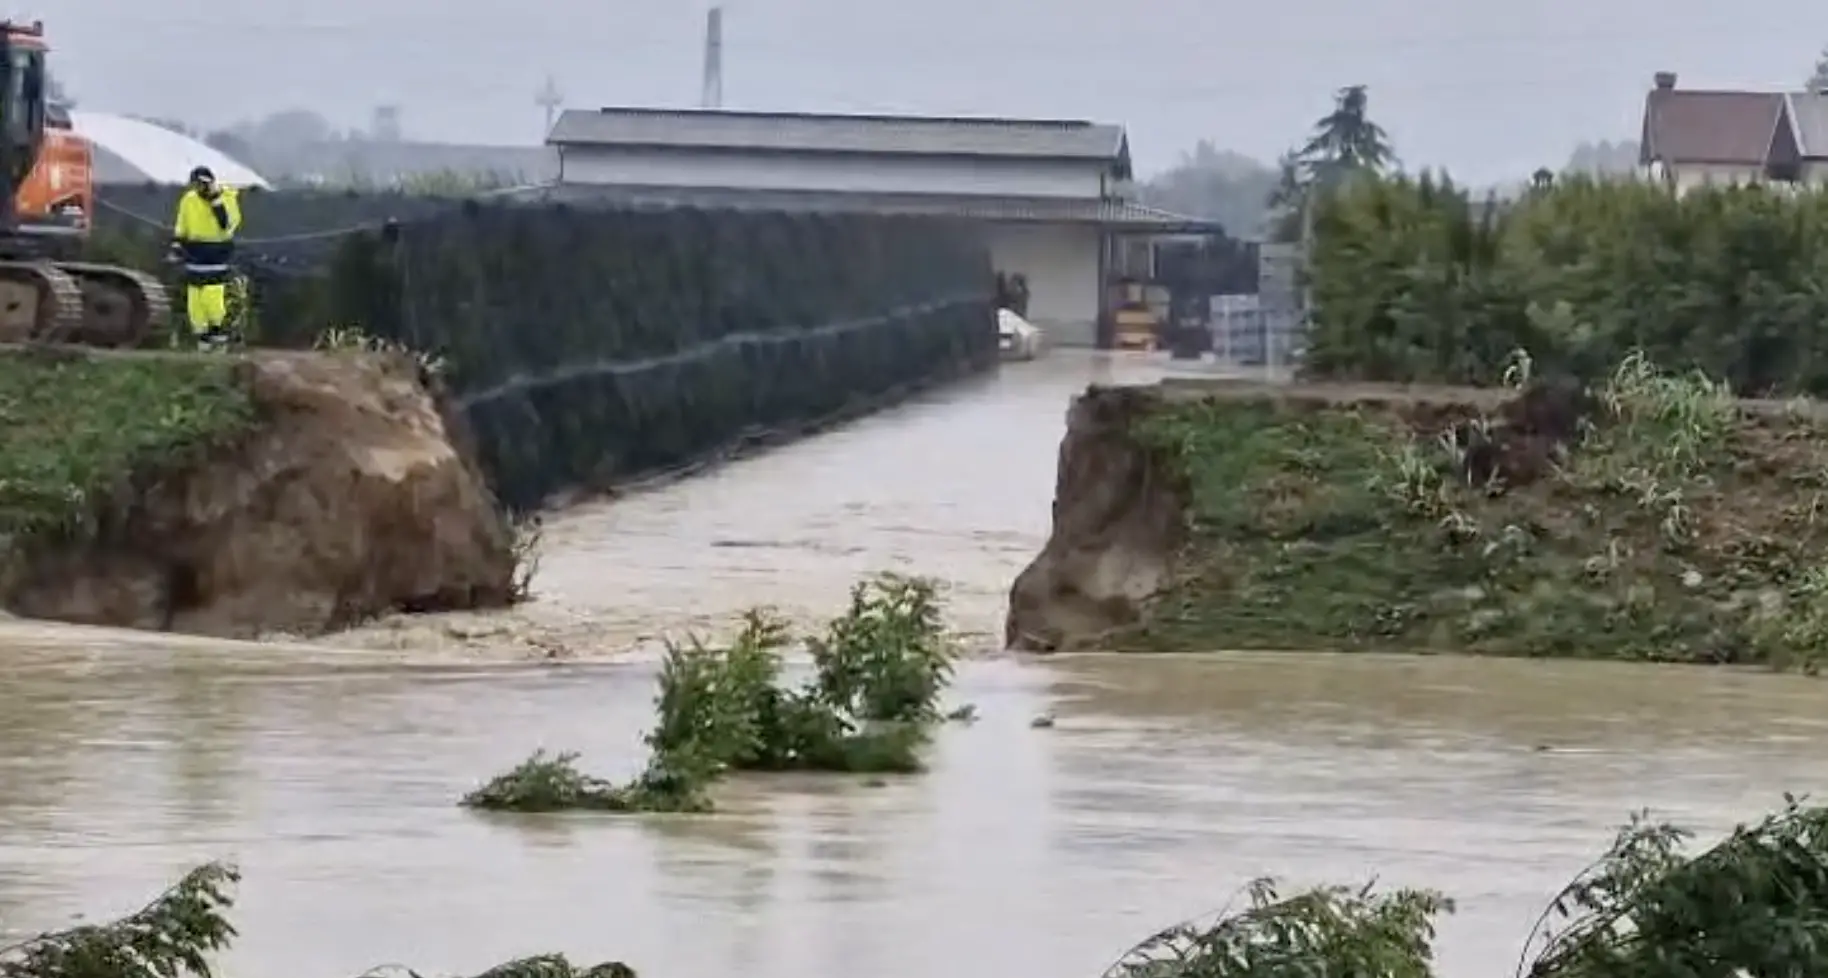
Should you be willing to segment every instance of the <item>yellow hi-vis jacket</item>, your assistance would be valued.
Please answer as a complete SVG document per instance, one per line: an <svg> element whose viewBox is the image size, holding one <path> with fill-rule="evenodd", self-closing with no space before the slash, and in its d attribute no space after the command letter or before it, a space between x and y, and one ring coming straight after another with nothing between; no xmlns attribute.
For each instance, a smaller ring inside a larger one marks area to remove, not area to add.
<svg viewBox="0 0 1828 978"><path fill-rule="evenodd" d="M187 278L192 283L209 284L227 280L233 253L233 239L242 222L237 190L223 186L213 200L206 198L194 188L187 188L178 203L174 229L174 241L181 251Z"/></svg>

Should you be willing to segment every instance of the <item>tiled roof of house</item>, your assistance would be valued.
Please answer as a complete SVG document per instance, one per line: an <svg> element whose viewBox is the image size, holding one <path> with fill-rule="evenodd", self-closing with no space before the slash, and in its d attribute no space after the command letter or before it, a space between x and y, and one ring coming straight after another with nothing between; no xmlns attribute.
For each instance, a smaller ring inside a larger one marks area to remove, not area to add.
<svg viewBox="0 0 1828 978"><path fill-rule="evenodd" d="M1647 99L1640 153L1641 165L1659 161L1667 163L1757 165L1765 163L1775 129L1786 108L1783 93L1665 89L1651 90Z"/></svg>
<svg viewBox="0 0 1828 978"><path fill-rule="evenodd" d="M903 214L1004 222L1087 224L1111 230L1127 229L1164 231L1207 232L1222 230L1218 223L1168 212L1126 200L1071 198L1048 198L908 193L876 193L574 184L562 184L534 193L550 199L578 202L599 202L638 206L723 208L803 212Z"/></svg>
<svg viewBox="0 0 1828 978"><path fill-rule="evenodd" d="M570 110L563 112L546 140L552 144L796 152L1074 159L1112 162L1127 170L1130 158L1123 127L1075 120L783 113L612 107L598 110Z"/></svg>
<svg viewBox="0 0 1828 978"><path fill-rule="evenodd" d="M1828 159L1828 94L1807 92L1790 93L1785 97L1798 148L1802 157L1806 159Z"/></svg>

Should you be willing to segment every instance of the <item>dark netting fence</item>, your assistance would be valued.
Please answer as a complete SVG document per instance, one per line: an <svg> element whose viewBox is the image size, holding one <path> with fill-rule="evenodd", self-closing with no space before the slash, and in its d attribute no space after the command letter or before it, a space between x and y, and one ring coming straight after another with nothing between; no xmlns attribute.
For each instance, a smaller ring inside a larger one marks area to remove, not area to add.
<svg viewBox="0 0 1828 978"><path fill-rule="evenodd" d="M446 382L500 495L510 506L529 507L560 487L594 485L691 462L754 434L792 428L862 408L911 388L992 364L997 359L992 274L980 237L967 226L920 218L737 211L616 209L510 200L454 202L404 196L273 192L248 196L241 262L253 281L258 343L308 347L329 328L353 328L443 358ZM144 264L155 260L174 193L168 189L108 188L96 237L98 256Z"/></svg>

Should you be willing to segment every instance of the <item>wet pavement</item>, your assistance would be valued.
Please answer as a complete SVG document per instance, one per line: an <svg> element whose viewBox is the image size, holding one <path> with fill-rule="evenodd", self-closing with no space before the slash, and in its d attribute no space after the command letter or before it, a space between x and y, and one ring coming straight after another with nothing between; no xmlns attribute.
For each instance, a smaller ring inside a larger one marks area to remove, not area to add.
<svg viewBox="0 0 1828 978"><path fill-rule="evenodd" d="M482 817L454 807L460 793L540 746L584 751L586 765L611 777L635 771L654 689L651 646L598 661L525 662L524 635L535 630L582 660L770 602L805 620L834 613L853 579L881 567L936 574L951 584L956 622L970 632L996 633L1007 586L1045 537L1055 454L1069 395L1099 375L1142 380L1155 368L1056 357L666 488L576 510L549 522L537 605L505 615L389 624L326 644L256 645L7 623L0 638L0 932L14 934L134 909L200 860L235 859L246 872L226 974L239 978L340 978L395 961L428 973L471 973L510 957L548 951L627 961L647 976L1060 978L1097 975L1131 943L1165 924L1219 907L1250 877L1441 886L1461 901L1440 939L1447 978L1509 975L1536 912L1638 806L1717 831L1819 785L1828 771L1828 689L1817 680L1690 668L1427 658L1312 656L988 658L967 664L953 698L976 705L982 722L944 730L927 774L872 787L857 779L739 779L720 793L721 814L697 818Z"/></svg>

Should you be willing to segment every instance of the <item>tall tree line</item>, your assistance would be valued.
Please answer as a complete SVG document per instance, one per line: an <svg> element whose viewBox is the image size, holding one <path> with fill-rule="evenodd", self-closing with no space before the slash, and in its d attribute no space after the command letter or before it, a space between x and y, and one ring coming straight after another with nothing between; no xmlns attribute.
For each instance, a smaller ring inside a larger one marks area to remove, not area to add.
<svg viewBox="0 0 1828 978"><path fill-rule="evenodd" d="M1333 109L1314 123L1307 138L1271 166L1203 140L1175 166L1140 186L1142 200L1151 206L1221 222L1234 237L1291 239L1298 234L1300 209L1311 187L1334 185L1358 172L1384 172L1397 164L1387 132L1369 118L1367 86L1355 85L1338 90Z"/></svg>
<svg viewBox="0 0 1828 978"><path fill-rule="evenodd" d="M1278 178L1267 202L1273 216L1272 238L1280 242L1299 240L1314 192L1334 189L1364 174L1382 175L1399 164L1387 132L1370 118L1368 88L1363 84L1343 87L1336 92L1333 110L1315 122L1306 141L1284 153L1277 162Z"/></svg>

